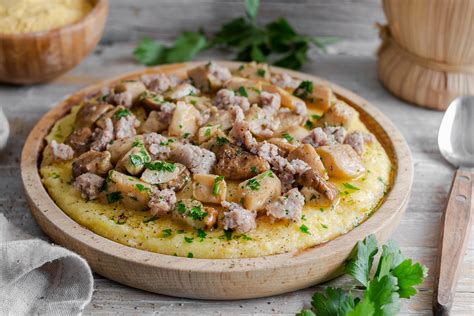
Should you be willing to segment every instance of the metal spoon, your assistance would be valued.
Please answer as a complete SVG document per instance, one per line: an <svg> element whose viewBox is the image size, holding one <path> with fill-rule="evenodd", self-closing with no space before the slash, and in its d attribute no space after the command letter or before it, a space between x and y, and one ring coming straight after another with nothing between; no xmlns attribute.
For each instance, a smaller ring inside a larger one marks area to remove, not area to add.
<svg viewBox="0 0 474 316"><path fill-rule="evenodd" d="M440 126L438 136L438 144L440 152L447 161L458 168L454 177L446 209L442 219L442 223L439 247L437 277L435 281L435 289L433 301L433 311L435 315L449 315L466 248L469 239L471 224L471 219L474 176L473 170L474 166L474 96L459 97L452 101L445 113Z"/></svg>

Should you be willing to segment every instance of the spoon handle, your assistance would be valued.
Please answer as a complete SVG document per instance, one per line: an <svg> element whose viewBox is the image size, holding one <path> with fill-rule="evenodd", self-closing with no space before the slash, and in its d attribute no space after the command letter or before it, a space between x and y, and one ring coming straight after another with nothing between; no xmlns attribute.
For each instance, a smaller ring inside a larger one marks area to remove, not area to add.
<svg viewBox="0 0 474 316"><path fill-rule="evenodd" d="M471 215L473 183L474 174L469 169L459 169L456 172L452 185L447 206L441 222L440 236L438 258L438 266L437 277L435 280L435 290L433 300L433 309L434 315L449 315L449 311L452 305L454 295L465 252L469 237L471 226Z"/></svg>

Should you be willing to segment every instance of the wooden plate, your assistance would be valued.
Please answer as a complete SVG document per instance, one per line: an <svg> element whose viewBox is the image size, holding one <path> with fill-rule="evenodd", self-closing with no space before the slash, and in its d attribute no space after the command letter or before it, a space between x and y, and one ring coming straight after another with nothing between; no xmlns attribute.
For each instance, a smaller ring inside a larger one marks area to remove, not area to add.
<svg viewBox="0 0 474 316"><path fill-rule="evenodd" d="M274 68L275 72L285 71L298 78L310 80L330 86L338 96L359 111L361 119L382 144L389 156L394 167L394 174L392 187L385 200L377 211L363 223L348 233L329 242L306 250L255 258L233 259L192 259L159 254L129 247L104 238L81 226L66 215L52 200L42 184L38 168L45 142L44 138L57 120L67 114L71 107L83 98L99 91L101 87L110 85L121 80L133 78L143 74L161 72L168 73L185 74L186 70L200 63L193 62L151 68L102 82L82 90L71 96L49 112L41 119L30 133L22 152L21 171L24 186L33 215L46 234L55 242L72 250L85 257L94 271L108 278L130 286L162 294L191 298L210 299L241 299L268 296L296 290L316 284L338 276L342 271L342 265L357 242L373 232L381 242L388 238L399 222L406 208L413 179L413 169L410 151L403 137L391 122L377 109L362 98L338 86L316 77L296 72ZM233 69L240 63L230 62L218 62Z"/></svg>

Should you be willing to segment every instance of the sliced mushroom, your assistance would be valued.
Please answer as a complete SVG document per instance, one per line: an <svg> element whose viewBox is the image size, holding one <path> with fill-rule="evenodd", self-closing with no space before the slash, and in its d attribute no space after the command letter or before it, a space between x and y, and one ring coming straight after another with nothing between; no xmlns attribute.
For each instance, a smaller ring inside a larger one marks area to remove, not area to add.
<svg viewBox="0 0 474 316"><path fill-rule="evenodd" d="M347 129L350 130L354 123L358 120L359 114L356 110L348 105L342 101L338 101L326 111L320 120L318 120L317 125L322 127L329 126L342 126Z"/></svg>
<svg viewBox="0 0 474 316"><path fill-rule="evenodd" d="M223 176L220 176L208 174L195 174L193 177L193 197L197 200L207 203L215 203L219 204L226 199L227 191L227 185L225 180Z"/></svg>
<svg viewBox="0 0 474 316"><path fill-rule="evenodd" d="M168 128L168 135L173 136L182 137L186 135L193 136L195 135L199 127L201 121L201 117L200 112L191 105L181 101L178 101L171 122Z"/></svg>
<svg viewBox="0 0 474 316"><path fill-rule="evenodd" d="M260 81L237 77L233 77L224 84L226 88L234 91L238 95L249 98L248 99L251 104L260 102L260 95L262 88L262 84Z"/></svg>
<svg viewBox="0 0 474 316"><path fill-rule="evenodd" d="M294 150L298 147L298 144L297 143L293 144L294 141L290 141L286 138L279 138L275 137L268 140L268 142L277 146L282 152L285 156L289 153Z"/></svg>
<svg viewBox="0 0 474 316"><path fill-rule="evenodd" d="M157 185L161 189L172 189L176 191L180 191L190 180L190 173L185 166L179 163L169 163L164 161L156 160L149 163L146 168L141 177L141 180L151 184Z"/></svg>
<svg viewBox="0 0 474 316"><path fill-rule="evenodd" d="M198 88L205 92L209 92L214 91L222 87L223 83L231 78L231 73L227 68L219 66L219 65L211 62L211 63L196 67L188 71L188 75L196 86Z"/></svg>
<svg viewBox="0 0 474 316"><path fill-rule="evenodd" d="M315 188L311 187L304 186L301 190L301 193L304 195L305 199L305 203L314 207L329 207L335 205L339 202L339 198L337 198L333 201L329 200L324 194L316 190Z"/></svg>
<svg viewBox="0 0 474 316"><path fill-rule="evenodd" d="M113 167L111 163L111 156L110 152L106 151L100 152L91 150L81 155L74 161L72 165L72 169L73 177L75 178L83 174L88 172L96 174L100 176L105 176L109 170Z"/></svg>
<svg viewBox="0 0 474 316"><path fill-rule="evenodd" d="M281 133L288 130L289 129L294 126L299 126L303 123L304 119L304 116L288 111L280 111L276 116L280 122L280 125L278 130L276 132Z"/></svg>
<svg viewBox="0 0 474 316"><path fill-rule="evenodd" d="M103 198L105 203L109 203L121 202L126 207L138 210L148 210L148 203L155 189L153 186L132 176L121 173L115 170L111 170L108 175L104 191L105 195Z"/></svg>
<svg viewBox="0 0 474 316"><path fill-rule="evenodd" d="M327 172L322 162L320 157L314 147L309 144L303 144L296 149L290 152L288 156L288 160L291 161L297 159L301 160L305 162L320 176L327 181L329 178Z"/></svg>
<svg viewBox="0 0 474 316"><path fill-rule="evenodd" d="M86 127L91 128L98 119L104 114L114 108L112 105L105 103L99 104L87 104L83 105L76 115L75 124L75 129L85 128Z"/></svg>
<svg viewBox="0 0 474 316"><path fill-rule="evenodd" d="M180 221L185 224L195 228L202 229L209 229L213 227L217 221L218 211L213 208L209 207L204 207L201 202L191 199L184 199L178 202L172 212L172 217Z"/></svg>
<svg viewBox="0 0 474 316"><path fill-rule="evenodd" d="M244 207L249 210L256 211L264 210L266 204L281 195L281 183L278 177L271 171L267 171L254 177L239 184L237 194L240 198Z"/></svg>
<svg viewBox="0 0 474 316"><path fill-rule="evenodd" d="M145 167L145 164L151 161L151 157L143 145L139 145L134 147L133 147L117 162L116 169L119 171L123 172L125 171L132 175L136 175L142 172Z"/></svg>
<svg viewBox="0 0 474 316"><path fill-rule="evenodd" d="M178 85L170 90L164 94L165 99L178 100L187 96L191 95L195 95L199 94L199 90L197 88L190 84L186 82L185 82Z"/></svg>
<svg viewBox="0 0 474 316"><path fill-rule="evenodd" d="M144 136L142 135L138 135L136 136L122 139L116 140L111 144L108 146L107 150L110 152L111 156L111 163L116 164L118 160L124 156L133 146L134 144L136 145L143 144L143 140Z"/></svg>
<svg viewBox="0 0 474 316"><path fill-rule="evenodd" d="M131 105L129 102L121 103L119 104L128 107L139 102L141 96L147 89L143 82L138 80L130 80L122 82L115 86L114 91L115 95L127 95L129 100L131 101Z"/></svg>
<svg viewBox="0 0 474 316"><path fill-rule="evenodd" d="M306 115L307 110L305 102L301 99L293 95L289 92L275 85L269 84L263 85L263 90L268 92L277 93L281 96L281 105L289 109L295 113L301 115Z"/></svg>
<svg viewBox="0 0 474 316"><path fill-rule="evenodd" d="M141 126L140 128L142 133L161 132L167 129L168 127L168 122L164 121L162 116L159 112L155 111L151 111L148 116L146 120Z"/></svg>
<svg viewBox="0 0 474 316"><path fill-rule="evenodd" d="M265 80L269 80L270 78L270 71L267 63L256 63L254 60L253 62L247 63L240 66L236 72L236 75L242 77L252 79Z"/></svg>
<svg viewBox="0 0 474 316"><path fill-rule="evenodd" d="M356 178L362 175L366 170L358 155L350 145L344 144L345 145L340 144L336 145L322 146L315 149L321 158L324 165L330 178L331 177L342 179L349 179Z"/></svg>
<svg viewBox="0 0 474 316"><path fill-rule="evenodd" d="M296 177L296 182L300 185L313 188L318 192L325 196L329 201L334 202L337 200L339 193L336 187L332 183L325 180L316 173L313 169L309 169L301 175Z"/></svg>
<svg viewBox="0 0 474 316"><path fill-rule="evenodd" d="M143 105L149 109L154 110L159 110L161 106L165 101L163 96L157 93L151 91L145 90L140 97L140 101Z"/></svg>
<svg viewBox="0 0 474 316"><path fill-rule="evenodd" d="M268 162L264 159L256 155L242 149L236 145L230 144L226 144L222 145L216 145L212 147L218 159L218 162L214 168L216 174L221 175L230 180L238 180L247 179L270 169Z"/></svg>
<svg viewBox="0 0 474 316"><path fill-rule="evenodd" d="M88 127L82 127L75 130L69 135L65 141L65 144L67 144L72 147L76 154L81 154L87 152L89 149L92 138L92 132L90 128Z"/></svg>

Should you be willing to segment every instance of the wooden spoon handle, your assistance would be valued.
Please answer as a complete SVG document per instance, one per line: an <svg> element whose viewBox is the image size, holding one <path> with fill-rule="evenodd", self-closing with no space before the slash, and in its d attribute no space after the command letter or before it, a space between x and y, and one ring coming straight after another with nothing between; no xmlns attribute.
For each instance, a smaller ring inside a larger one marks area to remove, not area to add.
<svg viewBox="0 0 474 316"><path fill-rule="evenodd" d="M465 252L469 238L471 222L471 206L474 174L470 170L462 169L457 170L453 181L447 206L442 219L442 223L438 256L438 274L435 280L435 289L433 303L433 311L435 315L448 315L451 307Z"/></svg>

